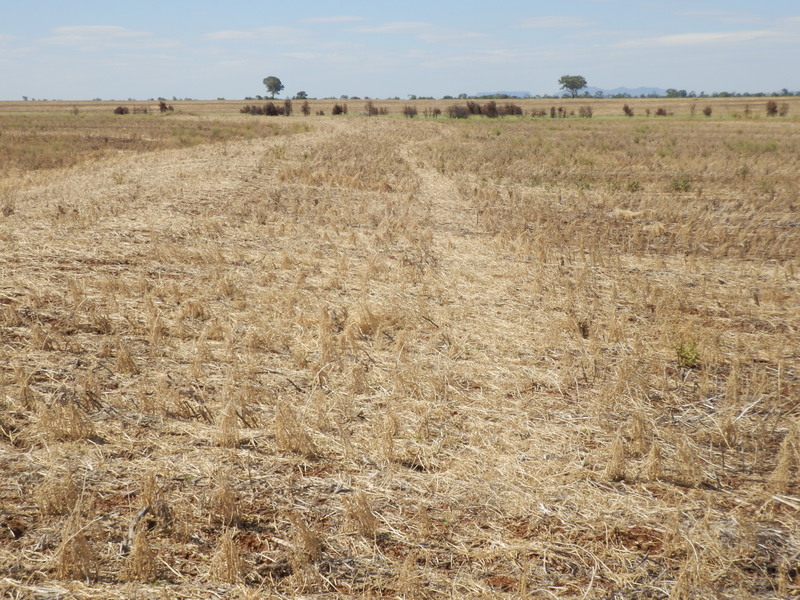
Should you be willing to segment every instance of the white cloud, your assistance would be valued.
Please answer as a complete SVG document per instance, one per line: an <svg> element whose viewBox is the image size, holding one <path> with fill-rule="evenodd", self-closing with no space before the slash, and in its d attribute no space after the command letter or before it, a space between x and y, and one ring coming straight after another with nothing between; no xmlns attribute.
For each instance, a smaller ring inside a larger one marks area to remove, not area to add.
<svg viewBox="0 0 800 600"><path fill-rule="evenodd" d="M282 53L282 57L283 56L290 58L294 58L300 60L310 60L308 61L330 58L330 56L325 54L310 52L290 52L288 53Z"/></svg>
<svg viewBox="0 0 800 600"><path fill-rule="evenodd" d="M625 47L630 48L639 47L690 46L747 42L760 39L778 37L778 33L768 30L750 30L752 31L728 32L705 32L676 34L650 38L630 40L614 44L615 47Z"/></svg>
<svg viewBox="0 0 800 600"><path fill-rule="evenodd" d="M456 42L474 42L477 40L487 39L490 37L486 34L475 32L456 32L452 33L444 32L432 32L430 33L422 33L418 35L419 39L431 43Z"/></svg>
<svg viewBox="0 0 800 600"><path fill-rule="evenodd" d="M421 22L394 22L381 25L355 28L350 31L360 33L422 33L434 29L432 24Z"/></svg>
<svg viewBox="0 0 800 600"><path fill-rule="evenodd" d="M563 16L545 16L523 19L516 24L516 28L565 28L588 27L594 24L590 21L581 17Z"/></svg>
<svg viewBox="0 0 800 600"><path fill-rule="evenodd" d="M213 32L203 35L203 39L214 40L226 40L247 39L251 39L256 36L253 31L227 30L223 30L221 31Z"/></svg>
<svg viewBox="0 0 800 600"><path fill-rule="evenodd" d="M40 40L43 44L50 45L76 47L83 50L89 51L101 48L165 48L178 46L177 42L170 40L162 40L153 38L151 33L131 30L120 26L104 25L94 26L73 26L59 27L53 30L54 35Z"/></svg>
<svg viewBox="0 0 800 600"><path fill-rule="evenodd" d="M680 17L687 17L693 19L706 19L730 24L737 23L748 23L752 25L755 21L760 20L756 15L724 10L691 10L689 11L682 11L675 14Z"/></svg>
<svg viewBox="0 0 800 600"><path fill-rule="evenodd" d="M367 19L363 17L351 16L331 16L329 17L319 17L304 19L303 22L312 23L348 23L353 22L364 21Z"/></svg>
<svg viewBox="0 0 800 600"><path fill-rule="evenodd" d="M208 33L202 36L204 39L216 41L241 40L261 40L280 43L291 43L306 35L305 31L297 28L277 26L244 30L224 30Z"/></svg>

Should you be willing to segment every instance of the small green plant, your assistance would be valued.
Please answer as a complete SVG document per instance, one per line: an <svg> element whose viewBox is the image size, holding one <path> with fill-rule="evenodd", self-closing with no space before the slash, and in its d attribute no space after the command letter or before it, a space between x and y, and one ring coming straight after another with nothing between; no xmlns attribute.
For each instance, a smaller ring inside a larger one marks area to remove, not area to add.
<svg viewBox="0 0 800 600"><path fill-rule="evenodd" d="M681 193L689 192L692 188L692 181L690 176L683 174L673 177L667 184L666 189L668 192Z"/></svg>
<svg viewBox="0 0 800 600"><path fill-rule="evenodd" d="M691 338L682 341L675 346L675 349L679 365L684 368L694 369L700 367L700 362L699 349L696 340Z"/></svg>

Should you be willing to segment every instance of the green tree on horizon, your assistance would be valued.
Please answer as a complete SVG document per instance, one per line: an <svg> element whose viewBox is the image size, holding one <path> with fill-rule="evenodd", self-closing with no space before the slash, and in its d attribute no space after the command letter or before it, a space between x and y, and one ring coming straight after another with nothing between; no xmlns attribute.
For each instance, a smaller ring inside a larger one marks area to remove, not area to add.
<svg viewBox="0 0 800 600"><path fill-rule="evenodd" d="M284 85L282 83L280 79L274 76L271 76L264 78L263 83L274 100L275 95L284 89Z"/></svg>
<svg viewBox="0 0 800 600"><path fill-rule="evenodd" d="M587 85L587 80L582 76L564 75L559 80L560 87L563 89L568 90L573 98L577 97L578 91L586 87Z"/></svg>

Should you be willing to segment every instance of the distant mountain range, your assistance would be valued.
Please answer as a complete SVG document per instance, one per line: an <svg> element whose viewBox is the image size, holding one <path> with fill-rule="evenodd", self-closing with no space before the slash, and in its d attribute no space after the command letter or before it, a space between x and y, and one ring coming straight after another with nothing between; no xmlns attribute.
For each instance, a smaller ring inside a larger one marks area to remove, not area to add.
<svg viewBox="0 0 800 600"><path fill-rule="evenodd" d="M657 95L662 96L666 95L666 89L651 87L642 87L634 88L620 87L612 89L605 89L589 86L580 92L582 94L586 91L588 91L590 95L595 95L597 91L602 91L605 96L613 96L623 94L627 94L634 97L653 95Z"/></svg>
<svg viewBox="0 0 800 600"><path fill-rule="evenodd" d="M475 94L475 97L489 96L502 95L506 95L510 97L527 98L532 96L531 92L527 91L498 91L494 92L479 92Z"/></svg>

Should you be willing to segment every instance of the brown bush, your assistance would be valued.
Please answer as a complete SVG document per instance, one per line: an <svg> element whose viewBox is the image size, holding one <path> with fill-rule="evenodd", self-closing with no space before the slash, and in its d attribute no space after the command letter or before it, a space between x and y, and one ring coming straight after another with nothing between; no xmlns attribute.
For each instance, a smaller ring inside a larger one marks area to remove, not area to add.
<svg viewBox="0 0 800 600"><path fill-rule="evenodd" d="M498 109L502 116L520 116L524 114L523 109L519 106L515 104L511 103L507 103Z"/></svg>
<svg viewBox="0 0 800 600"><path fill-rule="evenodd" d="M632 108L627 104L626 103L623 107L623 111L625 115L625 116L632 117L634 116L634 112Z"/></svg>
<svg viewBox="0 0 800 600"><path fill-rule="evenodd" d="M658 116L667 116L667 110L665 109L666 108L660 107L656 110L655 115Z"/></svg>
<svg viewBox="0 0 800 600"><path fill-rule="evenodd" d="M496 118L500 115L496 104L494 101L490 101L482 107L482 114L489 118Z"/></svg>
<svg viewBox="0 0 800 600"><path fill-rule="evenodd" d="M481 106L476 102L472 101L468 101L466 106L470 115L481 115L482 111Z"/></svg>
<svg viewBox="0 0 800 600"><path fill-rule="evenodd" d="M776 101L771 100L767 102L766 108L766 112L768 116L778 116L778 105Z"/></svg>
<svg viewBox="0 0 800 600"><path fill-rule="evenodd" d="M114 114L120 115L124 115L129 114L130 111L128 107L120 106L119 106L114 109Z"/></svg>
<svg viewBox="0 0 800 600"><path fill-rule="evenodd" d="M403 115L409 118L414 118L418 113L416 106L410 105L405 105L403 108Z"/></svg>
<svg viewBox="0 0 800 600"><path fill-rule="evenodd" d="M710 117L712 114L713 110L711 106L707 104L707 106L703 108L702 112L706 117Z"/></svg>
<svg viewBox="0 0 800 600"><path fill-rule="evenodd" d="M579 116L585 118L592 118L593 114L593 110L591 106L585 105L586 106L581 106L579 109Z"/></svg>
<svg viewBox="0 0 800 600"><path fill-rule="evenodd" d="M311 111L310 106L307 100L306 99L301 106L301 111L303 115L307 116L309 115Z"/></svg>
<svg viewBox="0 0 800 600"><path fill-rule="evenodd" d="M466 119L470 116L470 112L467 106L460 105L452 105L447 108L447 113L450 118Z"/></svg>

